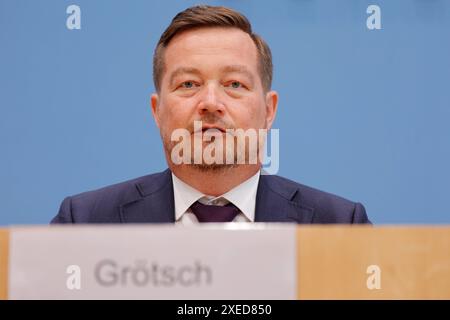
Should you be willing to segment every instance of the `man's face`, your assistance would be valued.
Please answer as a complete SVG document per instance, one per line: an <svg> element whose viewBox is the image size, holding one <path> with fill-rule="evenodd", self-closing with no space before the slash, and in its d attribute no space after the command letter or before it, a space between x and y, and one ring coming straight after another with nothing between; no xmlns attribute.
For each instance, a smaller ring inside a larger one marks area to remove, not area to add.
<svg viewBox="0 0 450 320"><path fill-rule="evenodd" d="M165 68L161 83L159 94L152 95L152 110L157 124L160 129L167 157L174 143L169 140L174 129L184 128L193 133L194 121L202 121L203 126L224 129L270 129L275 116L277 101L277 95L275 91L264 92L258 67L258 53L254 43L248 34L236 28L214 28L194 29L180 33L173 38L165 50L164 55Z"/></svg>

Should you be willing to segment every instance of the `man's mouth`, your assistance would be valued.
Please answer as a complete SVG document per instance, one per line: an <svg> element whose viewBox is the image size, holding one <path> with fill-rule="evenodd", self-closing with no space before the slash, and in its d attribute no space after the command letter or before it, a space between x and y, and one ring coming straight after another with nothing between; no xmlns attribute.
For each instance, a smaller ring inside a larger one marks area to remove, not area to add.
<svg viewBox="0 0 450 320"><path fill-rule="evenodd" d="M202 132L203 133L208 130L215 130L219 131L223 133L226 133L226 129L222 127L218 126L210 125L203 125L201 129L202 130L197 130L193 133L200 132Z"/></svg>

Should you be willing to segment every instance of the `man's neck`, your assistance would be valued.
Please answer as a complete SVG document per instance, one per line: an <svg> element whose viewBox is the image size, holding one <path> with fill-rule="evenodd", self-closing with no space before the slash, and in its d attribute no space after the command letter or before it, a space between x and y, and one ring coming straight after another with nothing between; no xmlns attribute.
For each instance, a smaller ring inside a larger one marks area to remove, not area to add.
<svg viewBox="0 0 450 320"><path fill-rule="evenodd" d="M211 170L204 170L188 165L171 165L169 166L174 175L182 181L206 195L215 196L220 196L237 186L256 174L260 169L260 164L254 165L241 165L234 167Z"/></svg>

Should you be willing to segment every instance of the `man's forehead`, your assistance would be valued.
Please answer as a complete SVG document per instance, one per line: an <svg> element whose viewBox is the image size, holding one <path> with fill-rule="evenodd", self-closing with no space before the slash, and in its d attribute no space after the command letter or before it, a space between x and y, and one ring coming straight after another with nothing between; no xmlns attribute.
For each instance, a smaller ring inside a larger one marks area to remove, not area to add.
<svg viewBox="0 0 450 320"><path fill-rule="evenodd" d="M175 44L183 41L188 43L193 42L205 42L206 44L217 43L221 43L232 40L235 42L247 42L250 46L253 42L249 34L238 28L234 27L217 27L213 26L211 27L198 27L179 32L173 37L169 43L168 47L172 46Z"/></svg>
<svg viewBox="0 0 450 320"><path fill-rule="evenodd" d="M245 62L246 65L254 61L257 57L257 48L250 36L241 30L236 28L210 27L198 28L182 32L174 37L170 42L165 51L165 59L167 63L171 63L184 59L202 59L206 57L221 58L226 58L229 56L236 60Z"/></svg>
<svg viewBox="0 0 450 320"><path fill-rule="evenodd" d="M233 73L238 73L243 75L247 77L250 81L254 81L254 76L250 69L245 65L231 64L233 65L216 66L217 71L222 74ZM187 66L179 66L169 72L169 84L177 77L185 74L189 74L201 76L203 74L203 70L195 67Z"/></svg>
<svg viewBox="0 0 450 320"><path fill-rule="evenodd" d="M228 65L218 66L217 68L220 72L225 73L234 73L232 72L241 73L250 73L250 71L246 65L242 65L234 64L232 65ZM180 66L176 68L171 72L172 75L185 74L183 73L197 74L201 74L202 70L199 68L194 67L190 66Z"/></svg>

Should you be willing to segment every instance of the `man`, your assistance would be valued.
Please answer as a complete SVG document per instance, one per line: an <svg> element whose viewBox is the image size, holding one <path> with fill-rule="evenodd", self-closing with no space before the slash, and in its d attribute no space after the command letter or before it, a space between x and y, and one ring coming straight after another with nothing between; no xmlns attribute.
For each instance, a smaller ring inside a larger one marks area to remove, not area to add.
<svg viewBox="0 0 450 320"><path fill-rule="evenodd" d="M164 172L146 176L97 190L84 193L64 199L59 212L51 223L174 223L187 225L208 222L282 222L305 223L370 223L362 205L294 182L278 176L261 174L261 158L250 162L252 152L261 152L261 137L256 146L232 144L238 140L237 131L269 130L275 118L279 94L271 90L272 72L272 59L270 49L263 39L252 32L251 26L246 17L235 11L224 7L196 6L179 13L161 36L154 53L153 74L156 93L151 96L152 113L160 131L169 168ZM224 139L231 144L210 154L214 159L226 158L227 162L206 160L205 149ZM181 130L183 139L193 138L194 143L180 149L176 142L177 130ZM200 146L195 140L201 134L209 134L209 139L200 138Z"/></svg>

